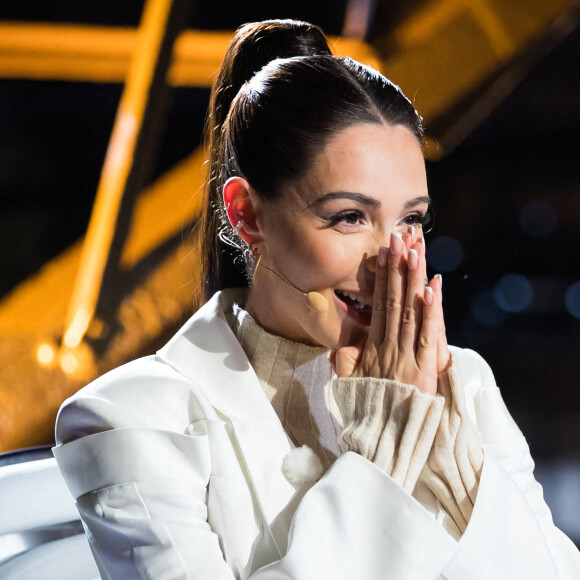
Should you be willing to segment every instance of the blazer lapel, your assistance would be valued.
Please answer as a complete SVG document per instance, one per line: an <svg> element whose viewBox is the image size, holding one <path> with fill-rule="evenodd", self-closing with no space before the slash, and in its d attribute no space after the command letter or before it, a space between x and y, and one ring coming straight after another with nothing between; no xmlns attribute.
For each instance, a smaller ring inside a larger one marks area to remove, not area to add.
<svg viewBox="0 0 580 580"><path fill-rule="evenodd" d="M216 294L203 308L199 310L158 354L161 359L188 378L202 390L212 405L230 420L243 462L259 506L281 556L285 553L288 530L293 512L291 499L296 495L296 490L283 475L282 464L285 457L293 447L244 352L226 320L224 311L236 298L235 290L227 290Z"/></svg>

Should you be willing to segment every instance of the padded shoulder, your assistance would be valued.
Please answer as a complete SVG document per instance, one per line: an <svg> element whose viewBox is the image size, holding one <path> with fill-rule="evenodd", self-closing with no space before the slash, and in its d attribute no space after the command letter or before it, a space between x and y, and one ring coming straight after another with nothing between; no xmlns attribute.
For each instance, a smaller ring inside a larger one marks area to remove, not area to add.
<svg viewBox="0 0 580 580"><path fill-rule="evenodd" d="M114 429L134 427L143 427L184 433L192 422L204 418L215 418L215 411L193 381L182 375L164 362L155 355L133 361L113 370L97 379L66 400L59 411L56 426L56 444L62 444L83 436Z"/></svg>

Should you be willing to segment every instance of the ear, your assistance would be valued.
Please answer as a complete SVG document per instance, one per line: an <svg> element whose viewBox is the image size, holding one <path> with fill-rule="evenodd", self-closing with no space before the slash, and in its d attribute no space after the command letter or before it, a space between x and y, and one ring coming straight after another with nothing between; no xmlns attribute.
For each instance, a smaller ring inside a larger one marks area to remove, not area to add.
<svg viewBox="0 0 580 580"><path fill-rule="evenodd" d="M257 194L251 187L248 181L240 177L231 177L226 182L223 188L223 197L224 205L230 223L234 228L243 219L244 225L239 230L238 234L244 241L248 245L257 243L261 238L260 232L256 217L259 200Z"/></svg>

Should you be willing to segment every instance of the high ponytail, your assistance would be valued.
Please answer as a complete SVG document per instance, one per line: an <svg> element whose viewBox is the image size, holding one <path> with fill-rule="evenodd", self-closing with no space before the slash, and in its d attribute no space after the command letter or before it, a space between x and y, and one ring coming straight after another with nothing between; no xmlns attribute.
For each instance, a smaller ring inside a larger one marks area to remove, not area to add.
<svg viewBox="0 0 580 580"><path fill-rule="evenodd" d="M204 134L204 143L209 152L208 173L204 193L203 213L198 227L201 255L200 287L198 295L200 305L219 289L248 285L241 264L234 264L235 250L221 240L219 234L226 218L222 208L221 192L216 185L224 163L223 126L233 100L243 85L268 63L278 58L332 54L327 40L321 28L305 22L290 20L270 20L265 22L248 23L238 29L229 45L220 69L212 87Z"/></svg>
<svg viewBox="0 0 580 580"><path fill-rule="evenodd" d="M243 246L227 220L221 197L223 186L231 176L244 177L265 203L274 203L283 196L287 186L303 178L331 138L340 131L355 124L404 125L422 142L422 119L400 89L377 71L348 58L332 57L321 29L305 23L286 20L248 24L238 30L231 43L213 88L205 134L210 156L205 195L205 211L200 228L203 289L199 297L206 300L216 291L224 288L247 285L241 254Z"/></svg>

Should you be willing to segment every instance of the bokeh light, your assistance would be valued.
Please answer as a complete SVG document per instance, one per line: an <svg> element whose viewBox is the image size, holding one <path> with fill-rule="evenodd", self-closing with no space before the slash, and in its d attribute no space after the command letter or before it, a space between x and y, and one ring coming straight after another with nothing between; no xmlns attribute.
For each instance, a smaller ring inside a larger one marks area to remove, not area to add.
<svg viewBox="0 0 580 580"><path fill-rule="evenodd" d="M519 213L519 222L521 227L524 232L533 237L538 237L550 234L557 227L557 212L550 202L544 199L537 199L529 201L522 206Z"/></svg>
<svg viewBox="0 0 580 580"><path fill-rule="evenodd" d="M454 238L450 236L441 236L434 239L427 244L427 260L429 265L437 272L449 272L457 268L463 259L463 250L460 243Z"/></svg>
<svg viewBox="0 0 580 580"><path fill-rule="evenodd" d="M78 361L72 352L67 352L61 357L60 362L61 367L64 372L68 374L73 374L78 368Z"/></svg>
<svg viewBox="0 0 580 580"><path fill-rule="evenodd" d="M531 283L525 276L518 274L507 274L500 279L496 284L493 291L494 298L497 304L503 311L510 312L521 312L529 306L533 297L533 289Z"/></svg>
<svg viewBox="0 0 580 580"><path fill-rule="evenodd" d="M488 328L498 328L503 324L507 316L498 306L492 292L488 290L480 293L475 297L471 307L471 313L476 322L481 326Z"/></svg>
<svg viewBox="0 0 580 580"><path fill-rule="evenodd" d="M580 319L580 282L576 282L570 286L566 292L565 297L565 301L566 307L570 314L576 318Z"/></svg>
<svg viewBox="0 0 580 580"><path fill-rule="evenodd" d="M55 356L55 351L52 345L46 343L42 343L38 348L36 353L38 362L43 366L47 366L51 364L54 360Z"/></svg>

